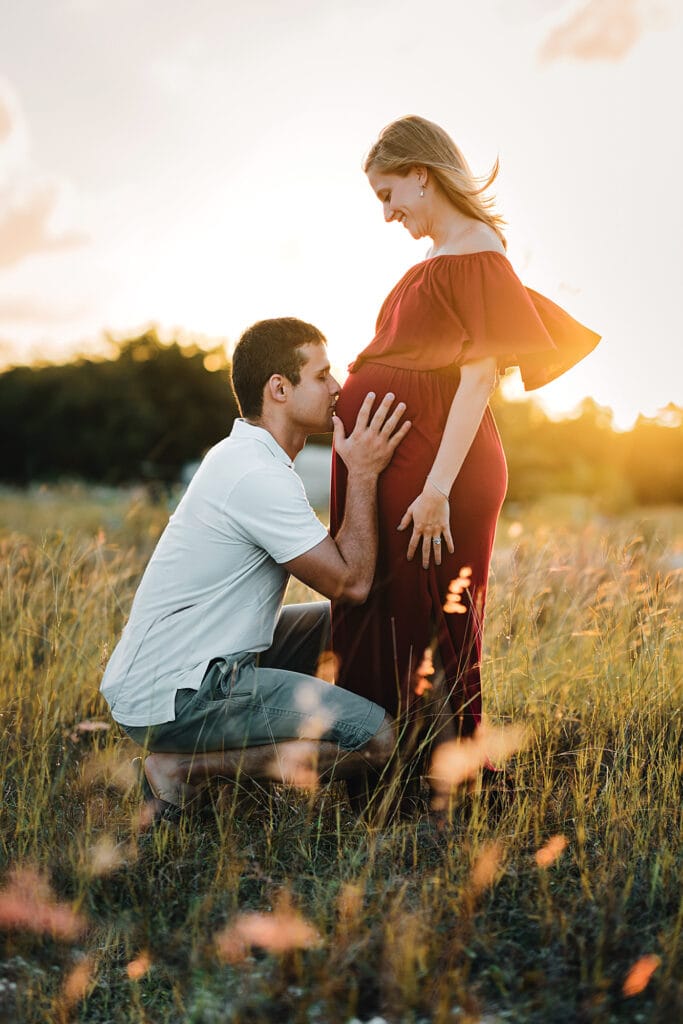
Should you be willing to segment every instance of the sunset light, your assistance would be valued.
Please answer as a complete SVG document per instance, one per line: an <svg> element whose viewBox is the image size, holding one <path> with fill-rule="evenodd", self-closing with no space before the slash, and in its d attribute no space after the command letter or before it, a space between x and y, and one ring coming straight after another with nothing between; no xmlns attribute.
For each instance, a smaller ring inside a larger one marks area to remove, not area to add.
<svg viewBox="0 0 683 1024"><path fill-rule="evenodd" d="M523 282L557 301L604 336L592 357L536 396L551 414L570 410L587 394L613 410L618 427L683 398L683 359L677 303L683 209L678 178L683 155L674 97L682 95L683 19L675 2L532 0L428 4L418 17L413 6L378 0L359 9L340 4L260 4L204 2L190 14L185 4L63 0L40 8L41 31L37 33L35 4L13 5L3 18L4 56L0 93L0 360L67 359L75 352L101 350L103 332L131 332L149 323L232 342L257 318L287 314L313 321L328 335L332 362L343 378L347 363L369 341L380 302L398 276L425 257L427 242L414 242L397 224L387 226L359 165L381 125L405 113L419 113L446 126L478 173L485 173L498 155L502 168L494 190L508 226L509 257Z"/></svg>

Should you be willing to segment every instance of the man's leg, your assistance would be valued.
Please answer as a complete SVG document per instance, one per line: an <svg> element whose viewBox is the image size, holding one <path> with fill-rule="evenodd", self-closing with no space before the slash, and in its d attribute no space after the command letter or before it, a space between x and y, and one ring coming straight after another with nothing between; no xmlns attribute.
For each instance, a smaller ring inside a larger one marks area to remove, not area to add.
<svg viewBox="0 0 683 1024"><path fill-rule="evenodd" d="M258 655L259 667L284 669L312 676L316 676L316 670L321 654L330 652L331 640L331 617L329 600L286 605L282 608L276 626L270 648Z"/></svg>
<svg viewBox="0 0 683 1024"><path fill-rule="evenodd" d="M304 785L362 774L381 772L393 752L395 738L392 720L378 706L312 677L320 654L329 648L329 602L317 602L283 607L271 648L246 664L239 658L233 667L227 662L210 669L197 695L183 690L179 695L176 722L162 728L163 743L157 730L144 769L152 790L169 803L180 804L193 798L199 787L212 777L235 778L239 776Z"/></svg>
<svg viewBox="0 0 683 1024"><path fill-rule="evenodd" d="M395 742L393 720L386 714L379 729L361 749L347 750L330 741L286 740L273 744L196 754L150 753L145 762L145 772L152 789L160 799L176 805L189 801L206 782L215 777L234 779L241 775L259 781L266 780L296 785L313 786L318 780L326 782L336 779L345 779L371 769L380 773L392 755Z"/></svg>

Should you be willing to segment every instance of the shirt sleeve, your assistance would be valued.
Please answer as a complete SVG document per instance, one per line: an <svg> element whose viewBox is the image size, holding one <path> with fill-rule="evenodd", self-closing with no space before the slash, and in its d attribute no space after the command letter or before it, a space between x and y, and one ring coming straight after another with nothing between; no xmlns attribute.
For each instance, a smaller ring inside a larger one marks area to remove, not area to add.
<svg viewBox="0 0 683 1024"><path fill-rule="evenodd" d="M460 265L454 260L449 267L453 306L462 328L456 363L460 365L489 356L494 356L500 369L519 365L526 390L532 390L556 378L589 353L598 343L600 336L582 325L553 302L523 285L503 255L493 259L474 261Z"/></svg>
<svg viewBox="0 0 683 1024"><path fill-rule="evenodd" d="M500 369L519 365L526 390L539 387L563 373L591 351L599 341L599 335L585 327L554 303L523 285L506 257L500 252L486 251L480 253L436 256L410 269L391 291L380 310L375 337L348 369L353 373L367 360L405 369L434 370L456 367L487 357L494 357Z"/></svg>
<svg viewBox="0 0 683 1024"><path fill-rule="evenodd" d="M236 528L247 540L264 550L280 565L312 549L328 536L328 532L318 518L308 501L302 481L294 469L276 462L271 469L260 467L245 475L231 492L227 510Z"/></svg>

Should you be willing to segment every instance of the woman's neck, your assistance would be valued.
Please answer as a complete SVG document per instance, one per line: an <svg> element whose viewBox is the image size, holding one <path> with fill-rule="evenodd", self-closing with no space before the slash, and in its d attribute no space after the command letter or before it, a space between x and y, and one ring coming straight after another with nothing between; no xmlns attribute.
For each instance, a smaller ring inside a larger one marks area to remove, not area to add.
<svg viewBox="0 0 683 1024"><path fill-rule="evenodd" d="M457 252L466 247L468 239L481 226L481 222L465 216L458 211L451 210L448 215L440 218L436 221L430 234L432 245L431 255L436 255L442 252Z"/></svg>

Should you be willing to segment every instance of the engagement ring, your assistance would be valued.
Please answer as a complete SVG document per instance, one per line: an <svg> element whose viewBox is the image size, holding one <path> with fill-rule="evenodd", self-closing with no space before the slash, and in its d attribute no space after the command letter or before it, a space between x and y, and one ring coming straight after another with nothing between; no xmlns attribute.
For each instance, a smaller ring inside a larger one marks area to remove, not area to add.
<svg viewBox="0 0 683 1024"><path fill-rule="evenodd" d="M433 543L436 547L437 546L441 544L441 539L440 537L437 537L433 538Z"/></svg>

